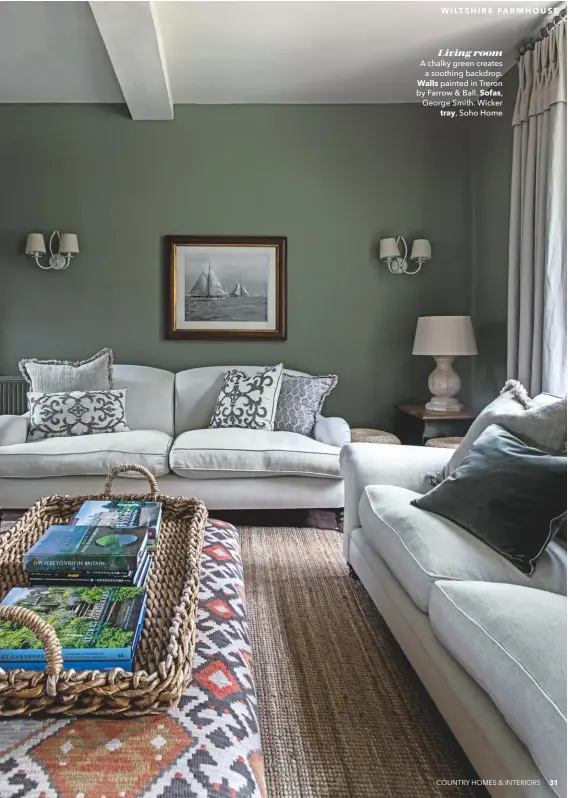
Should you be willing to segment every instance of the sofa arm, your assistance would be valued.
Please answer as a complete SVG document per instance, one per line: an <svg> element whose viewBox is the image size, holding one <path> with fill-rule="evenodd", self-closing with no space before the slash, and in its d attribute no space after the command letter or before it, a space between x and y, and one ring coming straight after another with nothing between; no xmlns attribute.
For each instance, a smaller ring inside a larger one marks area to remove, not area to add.
<svg viewBox="0 0 568 798"><path fill-rule="evenodd" d="M396 485L421 493L427 492L431 486L427 475L439 473L454 452L449 449L364 443L354 443L343 447L340 454L340 470L344 480L345 496L344 539L344 552L348 560L349 540L351 532L360 526L358 508L361 496L365 488L370 485Z"/></svg>
<svg viewBox="0 0 568 798"><path fill-rule="evenodd" d="M331 417L327 418L320 415L317 416L313 434L315 439L323 443L340 448L351 441L351 434L350 427L344 419L337 417Z"/></svg>
<svg viewBox="0 0 568 798"><path fill-rule="evenodd" d="M13 415L0 415L0 446L4 446L16 444L25 443L27 438L28 430L28 420L25 416Z"/></svg>

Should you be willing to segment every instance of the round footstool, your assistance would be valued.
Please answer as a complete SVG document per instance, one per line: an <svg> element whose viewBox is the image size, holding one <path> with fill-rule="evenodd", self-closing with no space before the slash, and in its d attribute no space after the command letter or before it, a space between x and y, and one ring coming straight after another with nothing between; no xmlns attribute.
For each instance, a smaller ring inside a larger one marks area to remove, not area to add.
<svg viewBox="0 0 568 798"><path fill-rule="evenodd" d="M364 442L378 444L389 444L400 445L400 441L398 437L391 433L377 429L367 428L356 428L351 430L351 442Z"/></svg>
<svg viewBox="0 0 568 798"><path fill-rule="evenodd" d="M456 437L444 437L434 438L427 440L425 445L428 447L438 448L442 448L455 449L459 446L463 439L463 437L454 436Z"/></svg>

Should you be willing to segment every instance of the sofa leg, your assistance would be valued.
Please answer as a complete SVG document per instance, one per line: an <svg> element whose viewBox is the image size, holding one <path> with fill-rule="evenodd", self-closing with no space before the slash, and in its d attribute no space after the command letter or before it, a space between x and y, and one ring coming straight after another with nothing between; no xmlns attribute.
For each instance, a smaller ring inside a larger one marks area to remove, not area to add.
<svg viewBox="0 0 568 798"><path fill-rule="evenodd" d="M349 574L349 576L353 579L360 582L360 578L353 568L351 564L348 564Z"/></svg>
<svg viewBox="0 0 568 798"><path fill-rule="evenodd" d="M337 508L335 511L336 520L339 532L343 535L344 513L344 508Z"/></svg>

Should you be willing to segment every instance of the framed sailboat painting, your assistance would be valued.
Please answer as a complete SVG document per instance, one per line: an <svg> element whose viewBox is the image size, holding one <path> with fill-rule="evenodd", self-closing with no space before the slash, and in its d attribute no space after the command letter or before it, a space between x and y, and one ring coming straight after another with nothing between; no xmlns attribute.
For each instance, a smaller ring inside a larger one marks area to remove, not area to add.
<svg viewBox="0 0 568 798"><path fill-rule="evenodd" d="M166 301L167 337L171 339L286 339L286 237L242 236L167 236L165 240L167 281Z"/></svg>

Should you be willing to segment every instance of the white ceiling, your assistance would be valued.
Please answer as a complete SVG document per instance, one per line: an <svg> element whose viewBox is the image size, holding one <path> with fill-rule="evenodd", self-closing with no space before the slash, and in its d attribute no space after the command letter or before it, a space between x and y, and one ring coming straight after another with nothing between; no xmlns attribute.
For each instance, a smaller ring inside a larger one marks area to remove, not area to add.
<svg viewBox="0 0 568 798"><path fill-rule="evenodd" d="M369 103L414 102L420 60L435 57L440 47L504 50L507 68L513 63L518 45L538 29L543 17L498 13L498 8L539 6L526 0L449 3L423 0L284 2L269 0L253 2L200 2L160 0L156 2L0 2L0 103L127 102L134 118L171 118L172 103ZM477 6L494 7L493 15L442 14L441 7ZM144 94L137 106L132 92ZM146 110L154 102L156 115Z"/></svg>
<svg viewBox="0 0 568 798"><path fill-rule="evenodd" d="M535 26L535 20L500 16L480 17L441 14L441 7L456 3L392 0L388 2L272 2L158 2L156 6L164 41L174 102L225 103L229 102L248 103L360 103L415 102L420 59L435 56L439 47L479 47L511 51ZM508 52L509 66L513 56ZM502 1L491 5L504 6Z"/></svg>

